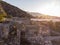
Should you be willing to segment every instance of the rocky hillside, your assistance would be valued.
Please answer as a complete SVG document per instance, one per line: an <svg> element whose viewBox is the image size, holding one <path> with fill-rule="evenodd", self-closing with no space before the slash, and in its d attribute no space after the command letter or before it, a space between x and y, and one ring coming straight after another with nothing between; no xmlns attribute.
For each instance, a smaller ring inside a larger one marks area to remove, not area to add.
<svg viewBox="0 0 60 45"><path fill-rule="evenodd" d="M21 22L24 22L24 23L21 23L21 24L17 22L12 21L8 23L0 23L0 45L45 45L46 43L47 42L48 45L50 43L51 44L51 42L53 43L53 45L60 45L60 40L58 42L56 40L55 41L53 40L53 41L48 41L48 40L45 40L44 36L48 37L47 36L55 36L59 34L60 37L60 22L52 22L51 20L50 22L45 22L43 21L43 22L34 22L34 21L31 21L31 24L30 24L30 20L26 21L23 20ZM20 18L28 18L28 19L32 17L34 17L27 13L28 13L16 7L11 5L5 2L3 2L2 0L1 5L4 11L7 13L7 16L9 16L9 15L13 17L17 17L17 18L20 17ZM40 15L39 17L38 16L36 17L37 18L37 17L41 19L43 18L46 19L47 18L47 19L50 19L50 18L58 18L59 19L59 17L53 17L53 16L46 16L42 14L39 14L39 13L34 13L34 15ZM53 33L52 31L56 32L56 33ZM58 34L56 34L57 32L59 32ZM45 42L45 41L47 41ZM1 16L0 17L1 17ZM15 18L14 19L15 19ZM21 20L21 19L20 20ZM27 24L26 23L27 23ZM29 24L28 23L29 23ZM52 32L52 33L51 32ZM51 35L50 34L51 34ZM53 35L52 35L53 34Z"/></svg>
<svg viewBox="0 0 60 45"><path fill-rule="evenodd" d="M19 17L22 18L20 17L27 18L31 18L32 16L26 12L14 6L7 3L8 2L1 1L1 5L7 14L9 17L9 15L15 17Z"/></svg>

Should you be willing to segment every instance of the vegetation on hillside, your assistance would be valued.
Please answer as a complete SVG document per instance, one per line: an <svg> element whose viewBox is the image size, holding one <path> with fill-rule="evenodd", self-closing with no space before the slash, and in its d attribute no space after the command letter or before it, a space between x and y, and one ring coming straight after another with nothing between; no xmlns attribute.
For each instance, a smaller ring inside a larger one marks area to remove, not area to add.
<svg viewBox="0 0 60 45"><path fill-rule="evenodd" d="M4 13L5 12L1 13L0 14L0 22L3 22L5 19L6 15L2 13Z"/></svg>

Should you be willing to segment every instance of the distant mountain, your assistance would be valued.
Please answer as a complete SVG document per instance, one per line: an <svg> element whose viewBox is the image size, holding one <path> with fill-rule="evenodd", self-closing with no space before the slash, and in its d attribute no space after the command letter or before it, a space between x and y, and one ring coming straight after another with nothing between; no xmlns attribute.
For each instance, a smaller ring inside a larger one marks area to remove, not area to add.
<svg viewBox="0 0 60 45"><path fill-rule="evenodd" d="M39 13L34 12L30 12L31 15L37 17L35 18L46 19L60 19L60 17L54 16L46 15Z"/></svg>
<svg viewBox="0 0 60 45"><path fill-rule="evenodd" d="M3 9L3 11L4 9L7 14L8 17L9 15L13 17L18 17L23 18L21 17L26 18L31 18L33 16L24 11L20 9L15 6L9 4L9 3L2 1L1 0L1 5Z"/></svg>
<svg viewBox="0 0 60 45"><path fill-rule="evenodd" d="M42 15L42 14L35 12L31 12L28 14L31 14L33 16L38 16Z"/></svg>

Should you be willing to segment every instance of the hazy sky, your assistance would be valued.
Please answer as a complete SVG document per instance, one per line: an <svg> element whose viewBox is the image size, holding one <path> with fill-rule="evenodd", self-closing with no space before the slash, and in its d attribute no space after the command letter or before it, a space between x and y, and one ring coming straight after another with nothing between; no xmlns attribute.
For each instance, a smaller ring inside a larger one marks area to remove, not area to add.
<svg viewBox="0 0 60 45"><path fill-rule="evenodd" d="M33 12L38 12L44 14L52 15L56 16L60 16L60 0L3 0L5 1L12 4L13 5L17 6L18 7L23 10Z"/></svg>

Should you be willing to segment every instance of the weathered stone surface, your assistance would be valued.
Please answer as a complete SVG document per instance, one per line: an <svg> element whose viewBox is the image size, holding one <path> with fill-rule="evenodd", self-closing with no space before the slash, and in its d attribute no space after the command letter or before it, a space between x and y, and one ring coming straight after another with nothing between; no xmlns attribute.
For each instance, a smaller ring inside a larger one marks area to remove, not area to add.
<svg viewBox="0 0 60 45"><path fill-rule="evenodd" d="M12 22L10 25L10 23L6 24L1 23L0 26L0 33L1 31L0 36L0 44L2 45L6 45L4 44L9 45L20 45L20 30L18 29L17 28L15 24L13 26ZM18 31L19 31L19 32L18 33Z"/></svg>

